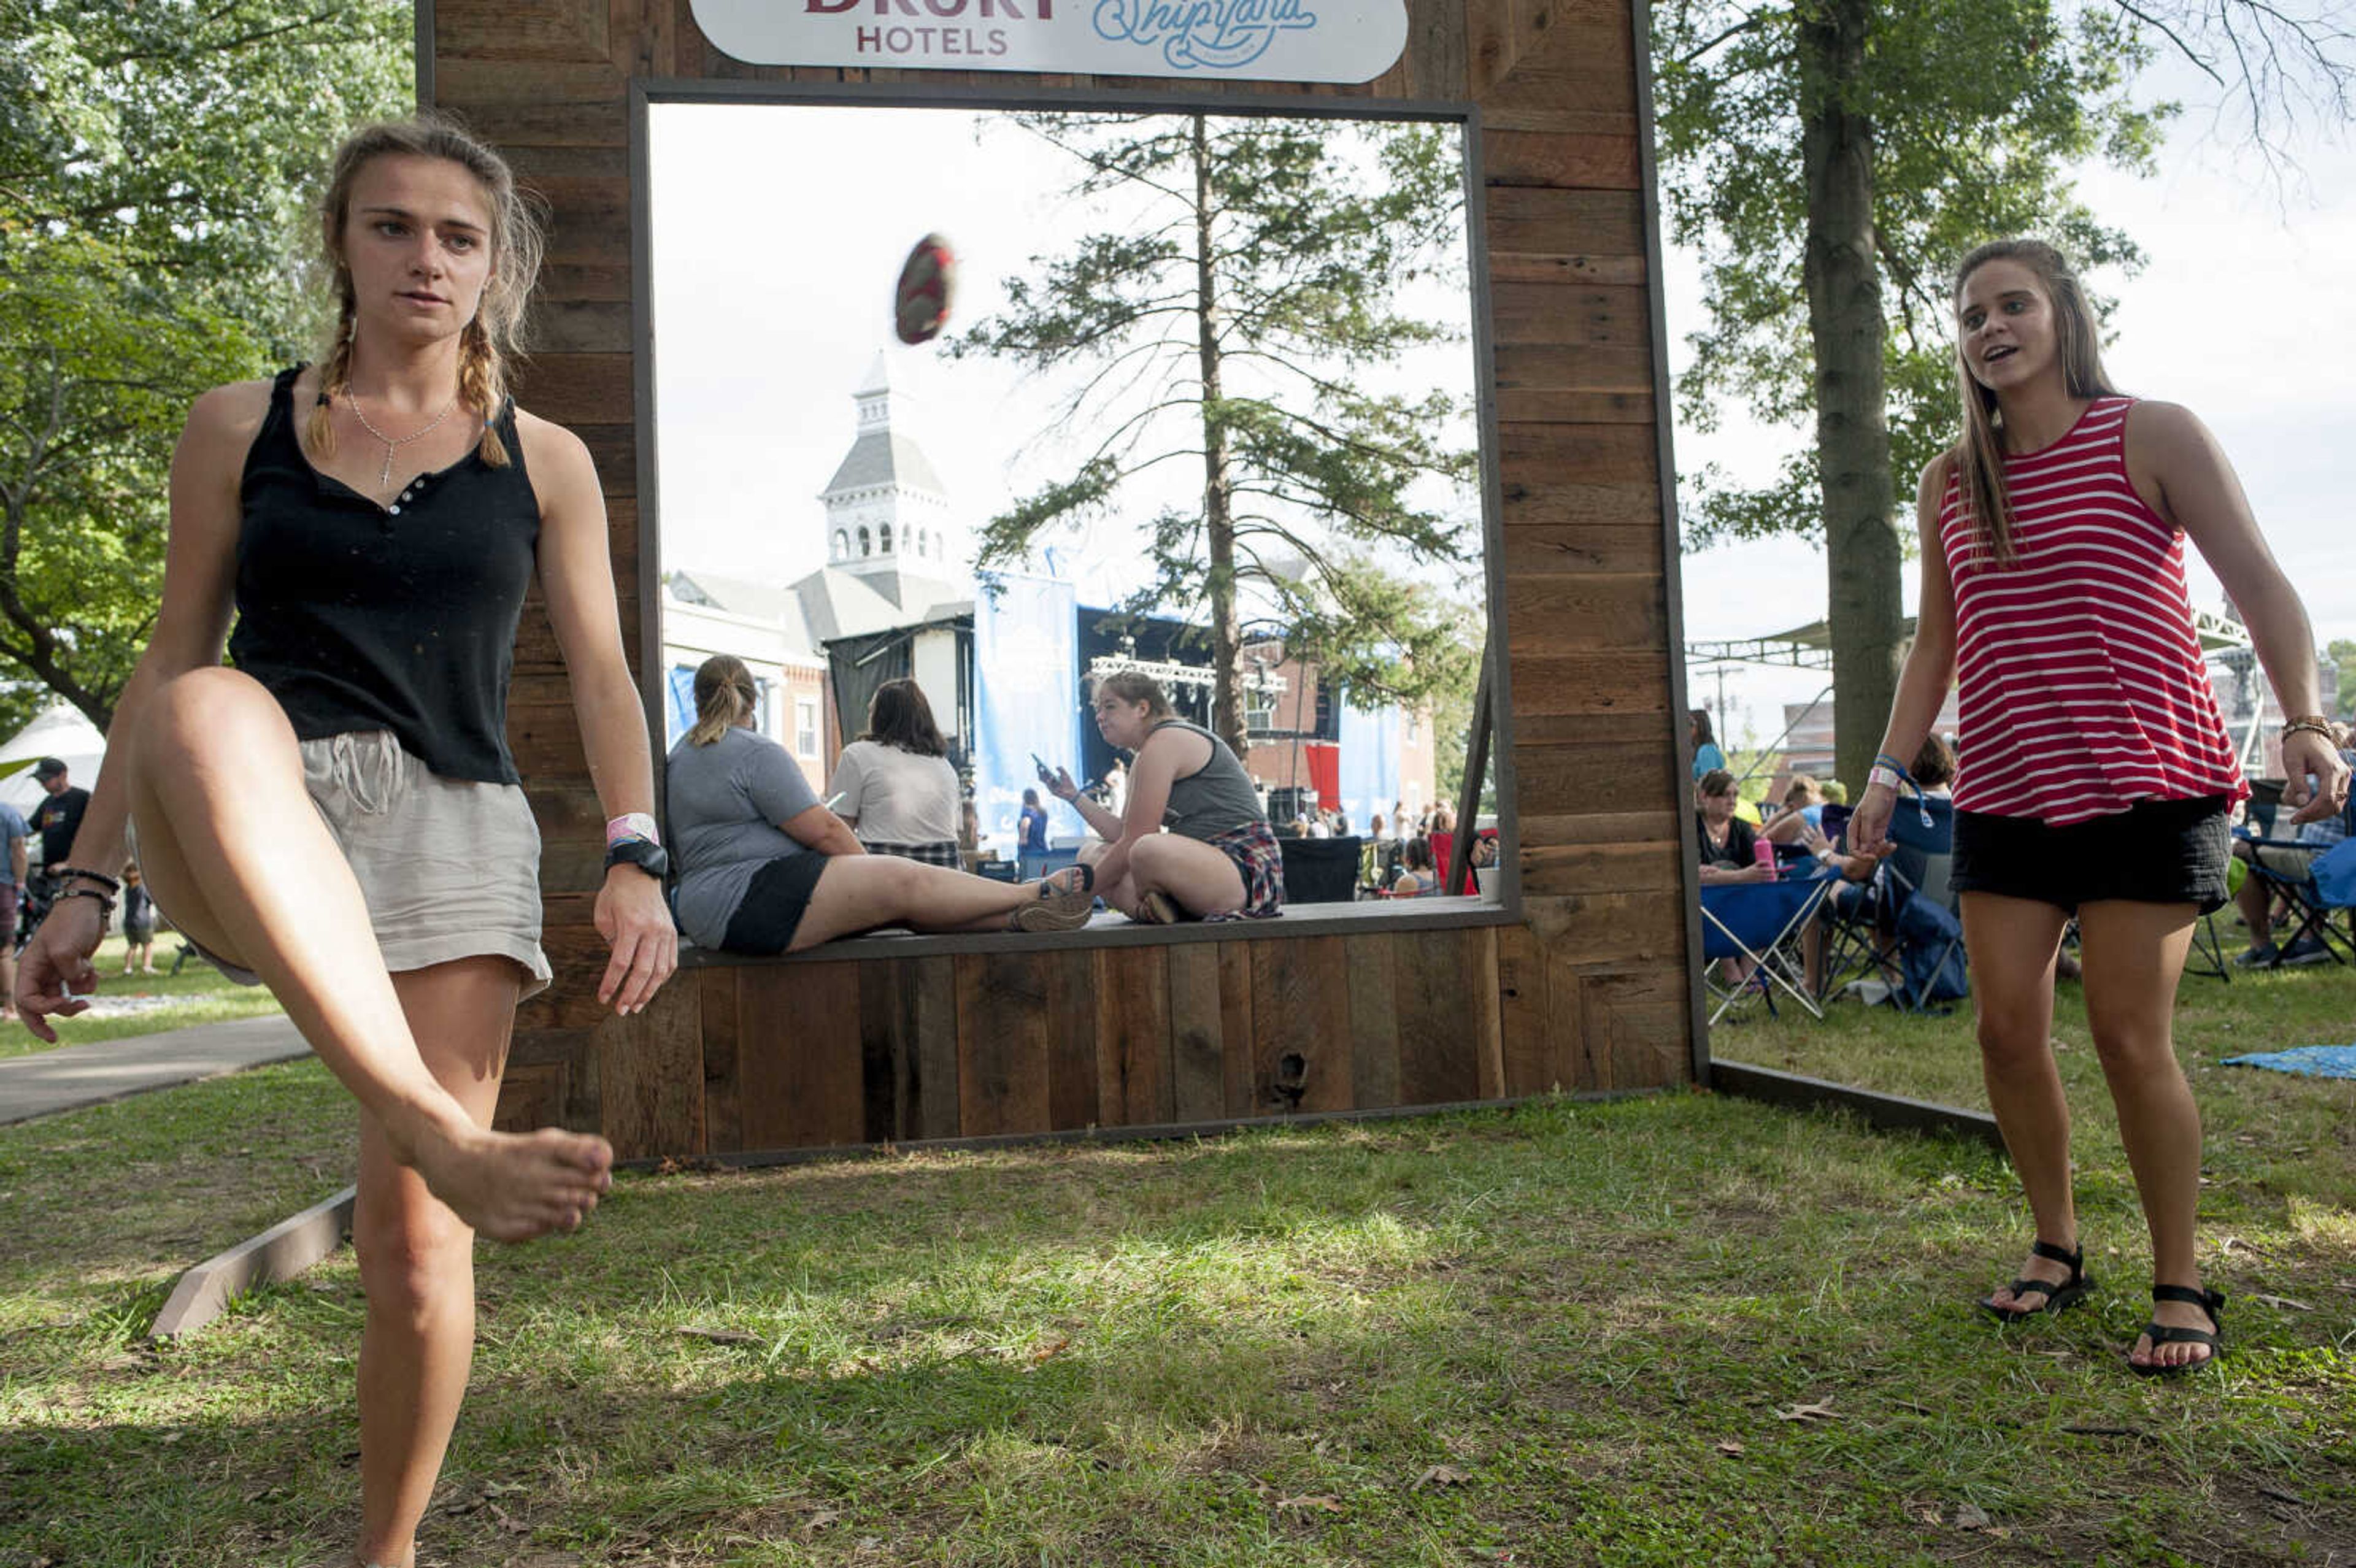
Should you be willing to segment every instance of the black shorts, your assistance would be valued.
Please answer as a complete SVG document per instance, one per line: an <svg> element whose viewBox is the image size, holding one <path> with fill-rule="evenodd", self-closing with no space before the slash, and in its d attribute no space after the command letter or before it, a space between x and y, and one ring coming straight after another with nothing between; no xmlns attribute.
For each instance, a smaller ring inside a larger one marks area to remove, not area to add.
<svg viewBox="0 0 2356 1568"><path fill-rule="evenodd" d="M822 853L808 852L781 857L764 865L755 873L727 926L721 946L726 952L770 956L788 950L819 880L830 859Z"/></svg>
<svg viewBox="0 0 2356 1568"><path fill-rule="evenodd" d="M2045 902L2072 912L2083 903L2116 900L2159 903L2193 903L2203 914L2224 904L2231 840L2225 797L2215 795L2193 798L2140 800L2126 811L2059 827L2034 819L1959 810L1955 815L1951 884L1956 891L1987 892Z"/></svg>

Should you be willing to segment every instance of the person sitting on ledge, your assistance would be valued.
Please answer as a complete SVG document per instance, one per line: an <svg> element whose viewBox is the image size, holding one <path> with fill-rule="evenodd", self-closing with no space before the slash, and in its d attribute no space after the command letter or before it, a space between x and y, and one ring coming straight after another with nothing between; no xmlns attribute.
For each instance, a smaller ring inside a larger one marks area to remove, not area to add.
<svg viewBox="0 0 2356 1568"><path fill-rule="evenodd" d="M841 749L828 789L836 812L871 854L896 856L951 869L959 869L958 824L961 785L923 689L913 678L884 680L871 699L866 731Z"/></svg>
<svg viewBox="0 0 2356 1568"><path fill-rule="evenodd" d="M699 720L668 756L668 801L680 925L700 945L752 955L798 952L844 935L897 924L923 933L1069 930L1086 924L1093 909L1092 873L1076 866L1043 881L1012 884L899 857L869 855L844 822L819 802L799 767L783 748L751 729L758 693L747 667L731 655L704 660L693 681Z"/></svg>
<svg viewBox="0 0 2356 1568"><path fill-rule="evenodd" d="M1137 671L1122 671L1098 681L1091 703L1100 735L1115 748L1134 752L1123 813L1118 816L1083 796L1067 770L1041 779L1055 795L1072 804L1102 839L1081 849L1081 863L1095 869L1097 886L1108 903L1143 923L1170 923L1190 918L1209 921L1269 918L1280 913L1284 892L1280 850L1248 774L1230 749L1209 731L1176 718L1159 683Z"/></svg>

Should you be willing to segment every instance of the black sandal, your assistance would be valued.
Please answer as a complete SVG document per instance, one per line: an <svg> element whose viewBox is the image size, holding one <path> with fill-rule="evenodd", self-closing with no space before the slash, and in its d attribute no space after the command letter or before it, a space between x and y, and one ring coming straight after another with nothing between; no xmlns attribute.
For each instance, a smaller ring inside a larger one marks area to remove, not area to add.
<svg viewBox="0 0 2356 1568"><path fill-rule="evenodd" d="M2131 1371L2140 1376L2177 1376L2213 1363L2222 1356L2222 1307L2226 1298L2222 1291L2196 1289L2183 1285L2156 1284L2150 1288L2154 1301L2173 1301L2198 1306L2207 1313L2211 1324L2211 1331L2148 1322L2142 1331L2154 1351L2167 1343L2203 1344L2210 1348L2210 1354L2198 1360L2176 1364L2127 1362Z"/></svg>
<svg viewBox="0 0 2356 1568"><path fill-rule="evenodd" d="M1997 1305L1992 1293L1976 1304L2002 1322L2015 1324L2043 1314L2059 1312L2082 1302L2094 1286L2095 1281L2083 1271L2083 1246L2068 1252L2040 1238L2032 1243L2032 1254L2069 1266L2071 1273L2065 1280L2055 1282L2023 1276L2011 1282L2008 1289L2016 1301L2033 1291L2045 1298L2033 1308Z"/></svg>

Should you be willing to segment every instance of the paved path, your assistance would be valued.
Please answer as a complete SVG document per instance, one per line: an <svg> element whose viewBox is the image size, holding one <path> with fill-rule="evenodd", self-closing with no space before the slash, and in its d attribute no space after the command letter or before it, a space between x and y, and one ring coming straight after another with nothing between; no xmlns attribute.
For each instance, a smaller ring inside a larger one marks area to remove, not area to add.
<svg viewBox="0 0 2356 1568"><path fill-rule="evenodd" d="M125 1039L64 1047L0 1062L0 1125L307 1054L309 1048L286 1017L274 1016L215 1022Z"/></svg>

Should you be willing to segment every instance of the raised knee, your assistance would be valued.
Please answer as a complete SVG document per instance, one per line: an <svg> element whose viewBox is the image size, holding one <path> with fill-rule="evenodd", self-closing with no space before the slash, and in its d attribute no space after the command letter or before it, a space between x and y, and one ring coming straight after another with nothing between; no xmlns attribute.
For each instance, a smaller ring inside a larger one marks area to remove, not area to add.
<svg viewBox="0 0 2356 1568"><path fill-rule="evenodd" d="M214 665L185 672L159 684L149 695L141 713L141 752L148 757L184 764L230 753L250 763L257 746L274 740L293 744L293 731L277 702L261 684L247 674Z"/></svg>

